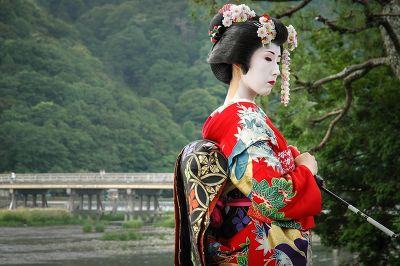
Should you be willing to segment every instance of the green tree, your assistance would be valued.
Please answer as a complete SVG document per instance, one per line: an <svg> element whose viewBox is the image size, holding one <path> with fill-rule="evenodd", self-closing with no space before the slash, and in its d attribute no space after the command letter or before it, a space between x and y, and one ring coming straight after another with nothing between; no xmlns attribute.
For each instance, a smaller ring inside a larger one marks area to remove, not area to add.
<svg viewBox="0 0 400 266"><path fill-rule="evenodd" d="M399 1L337 1L303 1L294 4L276 3L286 1L269 1L265 3L252 2L250 6L259 14L266 12L273 17L279 18L287 25L292 24L296 28L299 40L297 49L291 53L291 102L287 108L280 105L279 90L274 90L270 97L257 99L285 136L290 144L298 146L301 150L314 152L318 162L320 174L325 177L327 185L330 189L396 232L400 232L399 215L399 183L398 172L399 148L397 135L398 121L398 103L400 38L399 27ZM325 244L334 247L346 248L359 255L358 262L363 265L399 265L399 242L393 240L358 216L348 212L335 201L325 195L323 207L325 212L318 217L316 230ZM202 1L194 0L195 5L206 6L212 16L221 6L214 1Z"/></svg>

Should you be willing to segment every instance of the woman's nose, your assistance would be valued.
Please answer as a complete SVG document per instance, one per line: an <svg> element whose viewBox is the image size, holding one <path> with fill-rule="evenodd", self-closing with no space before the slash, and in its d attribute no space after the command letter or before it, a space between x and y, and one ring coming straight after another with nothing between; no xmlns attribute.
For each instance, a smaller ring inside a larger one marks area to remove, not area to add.
<svg viewBox="0 0 400 266"><path fill-rule="evenodd" d="M275 76L279 76L280 75L280 71L279 66L278 64L274 64L276 65L274 66L272 74Z"/></svg>

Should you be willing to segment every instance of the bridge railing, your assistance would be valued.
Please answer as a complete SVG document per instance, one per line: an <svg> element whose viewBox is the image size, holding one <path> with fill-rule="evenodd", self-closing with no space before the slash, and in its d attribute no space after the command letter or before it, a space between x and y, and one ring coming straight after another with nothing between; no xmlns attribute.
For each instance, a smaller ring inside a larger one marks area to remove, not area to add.
<svg viewBox="0 0 400 266"><path fill-rule="evenodd" d="M173 173L39 173L37 174L16 174L13 176L10 174L0 174L0 184L11 183L81 183L169 183L173 182Z"/></svg>

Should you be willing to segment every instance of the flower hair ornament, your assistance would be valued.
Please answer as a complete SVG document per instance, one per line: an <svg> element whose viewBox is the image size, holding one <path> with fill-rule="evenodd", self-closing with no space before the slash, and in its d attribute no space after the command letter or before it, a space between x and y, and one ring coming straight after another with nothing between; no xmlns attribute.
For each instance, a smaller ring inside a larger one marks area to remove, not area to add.
<svg viewBox="0 0 400 266"><path fill-rule="evenodd" d="M223 15L222 25L214 26L213 30L209 32L209 36L214 44L221 38L220 30L223 25L226 29L234 23L244 22L253 18L256 17L256 13L244 4L239 5L229 4L225 4L218 12ZM297 47L297 32L291 24L287 28L288 33L287 46L282 53L282 59L281 57L282 66L281 79L282 77L281 88L281 101L286 107L289 102L290 96L289 80L290 70L290 54L289 50L292 51ZM259 21L254 23L258 28L257 35L260 37L263 47L271 43L271 42L276 36L275 24L268 14L263 14L259 19Z"/></svg>

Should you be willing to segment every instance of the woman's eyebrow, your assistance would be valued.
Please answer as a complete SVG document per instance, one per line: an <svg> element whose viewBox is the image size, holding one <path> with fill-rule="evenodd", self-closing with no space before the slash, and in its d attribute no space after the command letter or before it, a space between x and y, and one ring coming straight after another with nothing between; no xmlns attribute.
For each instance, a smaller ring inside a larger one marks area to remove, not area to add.
<svg viewBox="0 0 400 266"><path fill-rule="evenodd" d="M272 51L267 51L265 52L269 52L275 55L276 54ZM278 55L278 57L281 57L281 55Z"/></svg>

